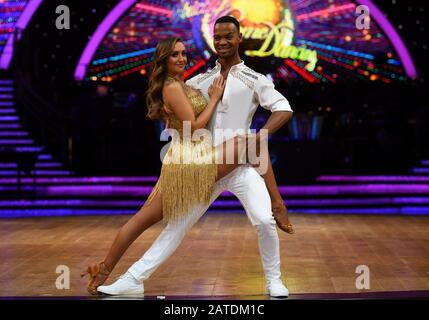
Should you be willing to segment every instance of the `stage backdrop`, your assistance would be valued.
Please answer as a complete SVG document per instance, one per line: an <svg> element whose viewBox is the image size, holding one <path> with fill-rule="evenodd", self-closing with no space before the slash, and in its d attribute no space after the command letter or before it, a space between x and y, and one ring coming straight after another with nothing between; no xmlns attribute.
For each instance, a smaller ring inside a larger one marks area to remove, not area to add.
<svg viewBox="0 0 429 320"><path fill-rule="evenodd" d="M188 49L190 60L185 76L190 77L211 67L215 58L212 42L214 21L222 15L233 15L239 20L244 38L242 45L242 55L248 65L274 80L295 81L303 81L313 83L335 83L339 81L381 81L387 83L394 81L404 81L417 76L414 65L406 48L394 28L380 11L371 1L363 0L354 1L346 0L293 0L289 1L271 0L207 0L203 1L181 0L144 1L124 0L119 2L99 26L83 52L75 71L75 78L81 80L109 82L137 72L146 77L157 41L170 36L179 36L183 38Z"/></svg>

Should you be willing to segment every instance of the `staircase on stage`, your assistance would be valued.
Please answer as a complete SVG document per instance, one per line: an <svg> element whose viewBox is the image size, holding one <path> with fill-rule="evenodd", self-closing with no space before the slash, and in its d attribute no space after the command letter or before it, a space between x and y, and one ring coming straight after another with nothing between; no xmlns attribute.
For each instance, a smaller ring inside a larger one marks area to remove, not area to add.
<svg viewBox="0 0 429 320"><path fill-rule="evenodd" d="M44 147L39 145L31 138L31 134L23 127L14 104L14 80L0 80L0 217L83 215L133 214L142 205L154 186L157 178L151 176L79 177L54 158ZM402 175L364 176L321 176L311 185L293 185L281 186L280 190L285 200L290 212L332 214L389 214L422 215L429 214L429 160L421 160L419 166ZM244 211L238 200L228 192L224 192L212 206L210 210L223 211ZM25 159L24 155L33 155L34 161L29 156ZM11 158L11 150L16 156Z"/></svg>

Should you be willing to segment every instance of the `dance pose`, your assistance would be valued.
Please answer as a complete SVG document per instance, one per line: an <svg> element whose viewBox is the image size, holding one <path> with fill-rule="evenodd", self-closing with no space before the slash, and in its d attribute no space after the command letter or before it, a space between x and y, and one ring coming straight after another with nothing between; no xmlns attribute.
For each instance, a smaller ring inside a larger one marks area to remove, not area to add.
<svg viewBox="0 0 429 320"><path fill-rule="evenodd" d="M275 223L285 232L293 233L292 225L288 221L287 212L275 181L270 161L267 172L261 177L252 165L242 165L238 158L242 155L243 136L213 136L215 147L205 141L185 141L182 137L173 140L163 162L160 178L144 206L122 227L103 262L89 266L87 272L91 275L87 290L94 295L98 292L117 295L125 294L140 294L144 293L143 282L177 247L187 231L194 224L221 192L227 189L239 198L258 233L261 254L269 294L273 296L288 296L288 291L281 281L279 243ZM272 82L244 65L238 54L238 48L241 38L238 21L231 17L223 17L216 21L214 42L219 58L215 68L207 73L199 75L185 83L180 79L186 63L186 54L183 42L177 38L167 39L158 44L155 54L154 65L149 84L148 96L149 118L162 119L172 128L183 134L184 121L188 121L192 131L207 127L213 132L217 129L248 129L255 111L259 104L273 112L264 127L271 135L290 119L292 111L286 99L274 89ZM145 255L112 285L102 286L113 268L130 244L146 229L163 218L169 223ZM234 163L230 164L215 160L219 154L227 155L228 140L233 142ZM184 157L190 157L193 161L191 165L181 163Z"/></svg>

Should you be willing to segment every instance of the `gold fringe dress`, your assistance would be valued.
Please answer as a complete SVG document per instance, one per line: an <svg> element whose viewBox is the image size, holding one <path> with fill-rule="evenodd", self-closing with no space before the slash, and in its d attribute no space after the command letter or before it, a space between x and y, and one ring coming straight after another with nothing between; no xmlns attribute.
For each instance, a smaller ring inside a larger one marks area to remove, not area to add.
<svg viewBox="0 0 429 320"><path fill-rule="evenodd" d="M162 207L164 220L168 222L177 220L186 216L195 205L209 202L217 176L216 155L211 139L199 139L195 141L183 135L183 122L175 117L173 113L168 113L169 129L174 129L179 134L179 138L173 136L170 146L164 158L159 179L145 203L150 203L159 190L162 195ZM191 104L194 113L196 118L206 107L207 103L203 95L198 91L194 91L183 82L173 78L168 78L166 82L178 81L182 86Z"/></svg>

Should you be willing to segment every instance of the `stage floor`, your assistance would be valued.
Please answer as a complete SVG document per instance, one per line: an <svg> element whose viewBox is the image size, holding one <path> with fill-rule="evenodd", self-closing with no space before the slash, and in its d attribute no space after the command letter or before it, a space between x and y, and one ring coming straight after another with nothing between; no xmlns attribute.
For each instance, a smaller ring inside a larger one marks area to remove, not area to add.
<svg viewBox="0 0 429 320"><path fill-rule="evenodd" d="M283 279L290 291L290 298L340 297L346 293L353 294L342 296L352 298L359 292L364 297L380 297L406 291L429 291L429 217L419 216L325 215L291 214L291 219L295 226L296 234L290 235L280 232ZM80 274L90 262L101 262L119 228L130 216L78 216L71 217L4 219L0 220L0 297L19 297L86 296L86 279L81 279ZM264 279L259 254L256 233L244 214L211 212L205 215L189 233L176 252L145 283L145 297L152 298L159 296L174 297L264 299ZM160 223L148 230L131 246L115 269L108 283L124 272L154 241L164 225ZM370 274L370 289L356 289L356 268L360 265L368 266ZM56 268L62 264L70 269L70 289L56 289L56 279L61 275L56 273Z"/></svg>

